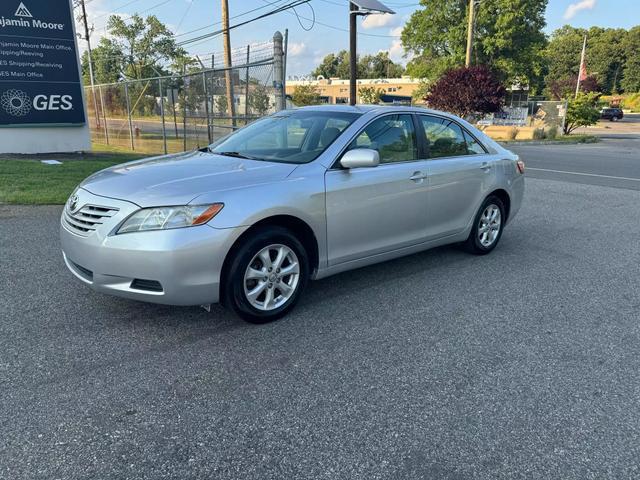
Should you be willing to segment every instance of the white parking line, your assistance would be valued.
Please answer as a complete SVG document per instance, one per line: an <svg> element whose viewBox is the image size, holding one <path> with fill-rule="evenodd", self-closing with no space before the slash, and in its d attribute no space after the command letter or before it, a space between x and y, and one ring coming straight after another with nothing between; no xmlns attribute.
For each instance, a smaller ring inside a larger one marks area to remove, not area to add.
<svg viewBox="0 0 640 480"><path fill-rule="evenodd" d="M539 171L557 173L575 175L604 178L622 180L633 181L640 182L640 178L634 178L614 176L595 174L575 172L546 169L527 167L526 166L526 170Z"/></svg>

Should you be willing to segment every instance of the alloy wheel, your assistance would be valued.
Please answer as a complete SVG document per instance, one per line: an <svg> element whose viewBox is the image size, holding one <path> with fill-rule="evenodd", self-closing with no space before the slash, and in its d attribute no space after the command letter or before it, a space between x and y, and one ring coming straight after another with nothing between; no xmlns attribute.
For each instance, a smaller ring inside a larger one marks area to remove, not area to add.
<svg viewBox="0 0 640 480"><path fill-rule="evenodd" d="M294 251L286 245L280 244L273 244L262 249L252 259L245 272L243 282L245 295L250 304L255 308L262 311L269 311L277 309L286 303L295 294L300 278L300 266L298 258Z"/></svg>
<svg viewBox="0 0 640 480"><path fill-rule="evenodd" d="M480 218L478 228L478 239L481 245L485 248L491 247L496 240L499 234L501 226L501 212L499 207L494 204L489 204L483 212Z"/></svg>

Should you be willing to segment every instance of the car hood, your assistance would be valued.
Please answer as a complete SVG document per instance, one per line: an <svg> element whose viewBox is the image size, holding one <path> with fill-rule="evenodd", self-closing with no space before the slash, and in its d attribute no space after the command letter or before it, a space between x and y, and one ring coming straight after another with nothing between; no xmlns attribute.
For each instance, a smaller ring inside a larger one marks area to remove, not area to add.
<svg viewBox="0 0 640 480"><path fill-rule="evenodd" d="M235 158L206 152L196 151L182 154L161 156L122 164L100 171L89 177L81 184L82 188L96 195L128 201L143 207L187 204L197 196L204 194L282 180L292 173L297 165Z"/></svg>

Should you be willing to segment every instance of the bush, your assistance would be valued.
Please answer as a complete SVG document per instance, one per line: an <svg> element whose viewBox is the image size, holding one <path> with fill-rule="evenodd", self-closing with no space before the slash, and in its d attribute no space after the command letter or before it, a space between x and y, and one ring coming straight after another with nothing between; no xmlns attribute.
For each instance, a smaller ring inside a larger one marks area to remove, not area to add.
<svg viewBox="0 0 640 480"><path fill-rule="evenodd" d="M636 112L640 111L640 93L636 93L624 97L621 106L626 109Z"/></svg>
<svg viewBox="0 0 640 480"><path fill-rule="evenodd" d="M385 92L384 90L372 86L370 87L364 86L366 87L361 87L358 91L361 103L368 104L379 104L381 97Z"/></svg>
<svg viewBox="0 0 640 480"><path fill-rule="evenodd" d="M431 87L426 99L429 106L433 108L451 112L461 117L478 116L499 111L503 103L506 90L491 70L485 66L474 66L468 68L462 67L445 72Z"/></svg>
<svg viewBox="0 0 640 480"><path fill-rule="evenodd" d="M550 139L552 140L557 138L558 134L558 127L556 126L551 126L546 132L546 138Z"/></svg>
<svg viewBox="0 0 640 480"><path fill-rule="evenodd" d="M544 128L535 128L533 132L533 139L536 140L541 140L545 139L545 132Z"/></svg>
<svg viewBox="0 0 640 480"><path fill-rule="evenodd" d="M508 131L507 135L509 140L514 140L516 139L519 132L519 130L517 127L513 127Z"/></svg>
<svg viewBox="0 0 640 480"><path fill-rule="evenodd" d="M316 105L321 103L320 94L320 90L314 85L309 84L307 85L300 85L296 86L293 92L292 97L292 102L298 107L310 105Z"/></svg>
<svg viewBox="0 0 640 480"><path fill-rule="evenodd" d="M600 118L600 110L598 107L599 95L595 93L589 93L585 94L581 93L575 99L569 100L568 104L564 130L564 134L568 135L577 128L596 124Z"/></svg>

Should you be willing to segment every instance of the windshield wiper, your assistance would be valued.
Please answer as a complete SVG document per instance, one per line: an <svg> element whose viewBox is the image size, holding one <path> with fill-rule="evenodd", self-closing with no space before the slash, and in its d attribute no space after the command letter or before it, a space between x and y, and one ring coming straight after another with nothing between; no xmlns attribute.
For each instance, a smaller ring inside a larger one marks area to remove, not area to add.
<svg viewBox="0 0 640 480"><path fill-rule="evenodd" d="M246 155L239 152L231 151L225 151L219 152L213 151L211 152L220 155L238 158L247 159L257 160L257 158Z"/></svg>

